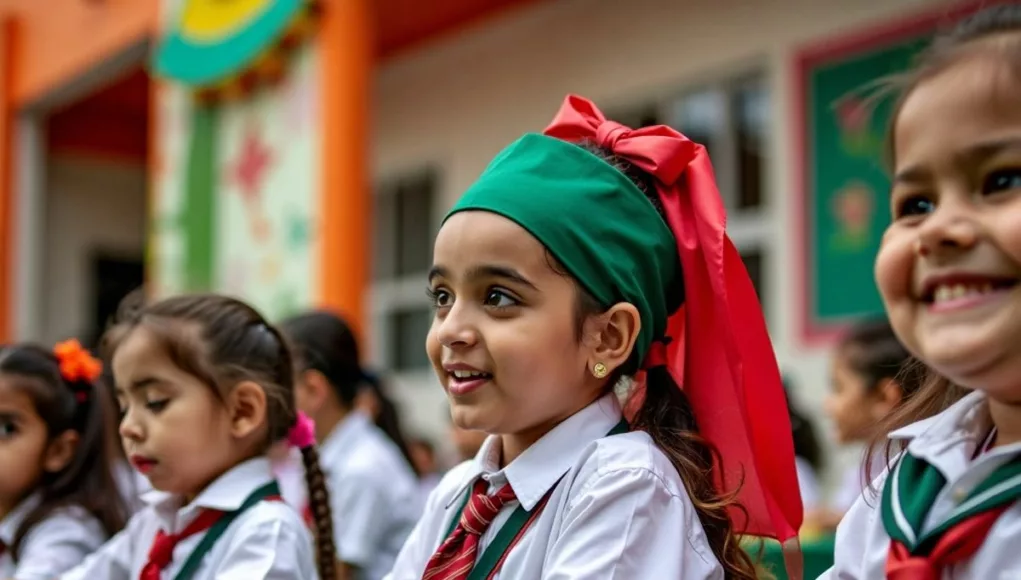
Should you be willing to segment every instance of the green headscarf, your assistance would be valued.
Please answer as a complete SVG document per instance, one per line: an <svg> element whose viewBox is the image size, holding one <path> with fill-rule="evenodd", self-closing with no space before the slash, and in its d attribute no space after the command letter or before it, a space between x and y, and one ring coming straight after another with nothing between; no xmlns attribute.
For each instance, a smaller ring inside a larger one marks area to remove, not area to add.
<svg viewBox="0 0 1021 580"><path fill-rule="evenodd" d="M638 360L643 360L652 342L665 334L670 305L667 295L681 277L675 237L645 194L626 176L604 160L574 144L540 134L527 134L498 154L479 178L463 195L446 216L465 211L488 211L512 220L538 239L577 281L606 308L621 301L633 304L640 313L642 327L634 345Z"/></svg>

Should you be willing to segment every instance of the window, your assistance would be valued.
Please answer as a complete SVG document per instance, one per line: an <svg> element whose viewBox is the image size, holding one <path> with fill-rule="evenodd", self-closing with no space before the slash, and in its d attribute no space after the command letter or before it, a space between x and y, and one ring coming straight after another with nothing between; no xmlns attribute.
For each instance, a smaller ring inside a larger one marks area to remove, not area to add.
<svg viewBox="0 0 1021 580"><path fill-rule="evenodd" d="M374 195L374 218L373 278L369 300L373 314L374 348L380 363L389 370L400 371L418 370L428 367L424 344L432 318L432 310L425 293L425 279L431 264L431 253L436 226L433 213L436 206L437 178L433 171L419 171L385 182Z"/></svg>
<svg viewBox="0 0 1021 580"><path fill-rule="evenodd" d="M767 183L770 96L764 75L747 75L695 87L676 93L661 101L641 104L607 116L632 128L662 123L674 127L693 140L705 146L711 157L721 196L728 213L728 232L741 254L763 305L767 302L766 292L769 257L768 223L765 213L768 202Z"/></svg>

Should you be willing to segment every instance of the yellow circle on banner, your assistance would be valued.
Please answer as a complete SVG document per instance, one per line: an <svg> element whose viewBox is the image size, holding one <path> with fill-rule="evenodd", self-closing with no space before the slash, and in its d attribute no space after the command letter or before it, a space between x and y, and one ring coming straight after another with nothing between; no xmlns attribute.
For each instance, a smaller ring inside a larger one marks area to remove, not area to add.
<svg viewBox="0 0 1021 580"><path fill-rule="evenodd" d="M188 38L206 41L214 41L225 38L242 29L271 6L273 0L187 0L181 19L180 30L181 35Z"/></svg>

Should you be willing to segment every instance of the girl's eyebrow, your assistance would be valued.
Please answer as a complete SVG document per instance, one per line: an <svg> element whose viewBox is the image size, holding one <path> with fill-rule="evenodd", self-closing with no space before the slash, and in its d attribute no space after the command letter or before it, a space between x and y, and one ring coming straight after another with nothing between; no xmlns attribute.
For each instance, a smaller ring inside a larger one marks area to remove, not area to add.
<svg viewBox="0 0 1021 580"><path fill-rule="evenodd" d="M511 267L485 264L483 265L474 266L467 271L466 278L469 280L474 280L490 278L497 278L523 285L534 290L539 290L529 279ZM429 273L428 279L431 283L436 278L447 278L449 273L447 269L441 266L433 266Z"/></svg>
<svg viewBox="0 0 1021 580"><path fill-rule="evenodd" d="M154 377L142 377L131 382L126 389L120 386L115 387L116 394L125 394L125 392L132 392L145 389L146 388L164 383L164 380Z"/></svg>
<svg viewBox="0 0 1021 580"><path fill-rule="evenodd" d="M955 153L954 157L965 164L977 162L1013 150L1021 150L1021 137L1006 137L1008 138L996 139L972 144ZM931 172L923 167L919 166L909 166L897 172L893 178L893 183L916 184L924 182L931 178Z"/></svg>

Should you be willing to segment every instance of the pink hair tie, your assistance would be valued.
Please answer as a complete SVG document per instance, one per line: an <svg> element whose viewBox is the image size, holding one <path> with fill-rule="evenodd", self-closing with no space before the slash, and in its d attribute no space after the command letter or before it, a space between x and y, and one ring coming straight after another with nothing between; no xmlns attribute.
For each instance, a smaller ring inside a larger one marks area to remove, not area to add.
<svg viewBox="0 0 1021 580"><path fill-rule="evenodd" d="M303 449L315 445L316 441L315 434L315 423L312 419L302 412L298 412L295 424L291 428L288 434L288 441L290 445L299 449Z"/></svg>

